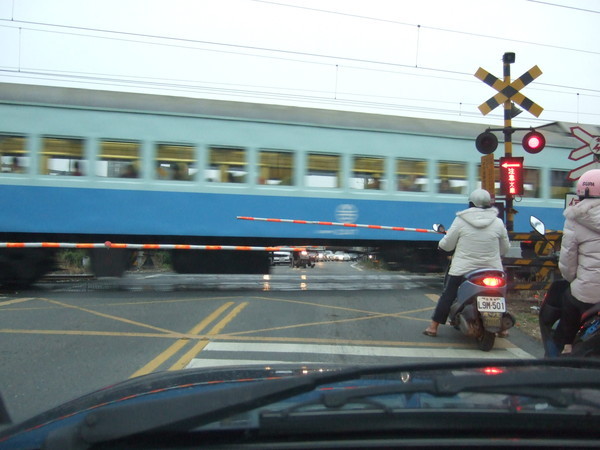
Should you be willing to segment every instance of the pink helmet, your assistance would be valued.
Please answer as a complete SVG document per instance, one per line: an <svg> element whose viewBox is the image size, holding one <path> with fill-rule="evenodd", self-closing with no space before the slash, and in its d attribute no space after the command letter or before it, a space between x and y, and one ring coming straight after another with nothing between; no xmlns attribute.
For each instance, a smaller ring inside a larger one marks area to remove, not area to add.
<svg viewBox="0 0 600 450"><path fill-rule="evenodd" d="M600 198L600 169L594 169L586 172L578 179L576 191L580 199L589 198Z"/></svg>

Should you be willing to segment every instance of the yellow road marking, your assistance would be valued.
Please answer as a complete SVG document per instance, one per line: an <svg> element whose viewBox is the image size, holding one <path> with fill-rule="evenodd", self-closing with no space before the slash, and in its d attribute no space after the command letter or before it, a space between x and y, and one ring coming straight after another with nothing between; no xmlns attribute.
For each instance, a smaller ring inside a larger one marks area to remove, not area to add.
<svg viewBox="0 0 600 450"><path fill-rule="evenodd" d="M32 300L34 300L37 298L21 298L19 299L15 299L13 300L0 302L0 307L2 307L8 305L20 303Z"/></svg>
<svg viewBox="0 0 600 450"><path fill-rule="evenodd" d="M169 370L178 370L182 369L199 353L204 349L209 342L210 337L216 335L229 323L248 305L248 302L243 302L237 306L219 322L207 333L206 338L197 343L176 362Z"/></svg>
<svg viewBox="0 0 600 450"><path fill-rule="evenodd" d="M424 295L432 301L436 303L438 302L440 295L436 294L426 294Z"/></svg>
<svg viewBox="0 0 600 450"><path fill-rule="evenodd" d="M0 329L0 333L7 334L29 334L52 335L92 336L126 337L168 338L172 339L174 338L178 338L183 335L177 334L151 333L121 332L91 331L79 330L55 330L29 329Z"/></svg>
<svg viewBox="0 0 600 450"><path fill-rule="evenodd" d="M321 308L340 310L352 312L356 312L366 314L380 314L382 313L359 309L337 306L329 305L325 305L317 303L277 298L273 298L258 296L256 296L251 298L254 299L280 302L283 303L291 303L304 305L309 306L313 306Z"/></svg>
<svg viewBox="0 0 600 450"><path fill-rule="evenodd" d="M170 330L131 320L116 316L103 313L89 309L45 298L39 298L41 300L67 308L73 309L117 321L158 331L168 334L181 336L181 334Z"/></svg>
<svg viewBox="0 0 600 450"><path fill-rule="evenodd" d="M407 319L415 321L429 322L429 319L418 318L409 316L407 315L417 312L430 311L434 309L433 307L424 307L426 308L421 308L398 313L368 313L372 315L358 317L334 320L296 324L284 326L243 331L229 334L231 336L238 336L255 333L264 332L276 331L280 330L315 326L328 325L357 321L378 319L383 318L390 317L403 319Z"/></svg>
<svg viewBox="0 0 600 450"><path fill-rule="evenodd" d="M178 340L168 348L141 368L132 374L130 377L131 378L147 374L155 370L167 360L179 351L189 342L189 338L185 337ZM190 330L187 334L191 335L200 333L205 328L213 321L234 304L234 302L227 302L219 307L212 313L206 317Z"/></svg>

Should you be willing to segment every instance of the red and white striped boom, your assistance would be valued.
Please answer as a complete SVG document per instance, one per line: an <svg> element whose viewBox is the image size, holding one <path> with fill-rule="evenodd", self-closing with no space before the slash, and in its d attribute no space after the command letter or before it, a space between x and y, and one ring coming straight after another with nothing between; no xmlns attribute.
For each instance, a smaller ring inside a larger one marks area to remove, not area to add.
<svg viewBox="0 0 600 450"><path fill-rule="evenodd" d="M99 248L114 249L153 250L225 250L248 251L302 251L311 249L311 247L295 247L273 246L266 247L256 246L211 245L168 244L140 244L114 243L107 241L103 243L68 243L46 242L8 242L0 243L0 248L48 248L77 249L95 249Z"/></svg>
<svg viewBox="0 0 600 450"><path fill-rule="evenodd" d="M243 220L260 221L279 223L284 223L305 224L316 225L335 226L353 228L361 228L396 231L404 231L426 233L434 233L439 234L438 232L432 229L410 228L393 226L373 225L361 224L345 223L337 222L319 221L288 219L268 218L264 218L241 216L237 216L237 219Z"/></svg>

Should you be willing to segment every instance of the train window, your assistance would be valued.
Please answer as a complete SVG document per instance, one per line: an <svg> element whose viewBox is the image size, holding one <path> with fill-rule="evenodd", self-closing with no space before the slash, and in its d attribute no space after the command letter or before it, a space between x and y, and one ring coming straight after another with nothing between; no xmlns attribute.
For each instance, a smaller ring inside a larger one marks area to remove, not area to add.
<svg viewBox="0 0 600 450"><path fill-rule="evenodd" d="M192 146L169 144L157 144L156 155L156 178L164 180L175 180L188 181L193 180L197 169L197 162L195 156L195 148Z"/></svg>
<svg viewBox="0 0 600 450"><path fill-rule="evenodd" d="M259 155L259 163L258 184L290 186L294 185L293 174L293 153L286 151L260 150Z"/></svg>
<svg viewBox="0 0 600 450"><path fill-rule="evenodd" d="M396 161L396 180L397 190L402 191L422 192L427 190L428 181L427 172L427 162L424 160L398 159Z"/></svg>
<svg viewBox="0 0 600 450"><path fill-rule="evenodd" d="M575 191L574 182L568 180L569 171L557 170L551 170L550 174L551 178L551 184L550 186L551 190L550 194L552 199L564 199L566 194Z"/></svg>
<svg viewBox="0 0 600 450"><path fill-rule="evenodd" d="M534 169L524 168L523 180L524 186L523 185L524 190L523 197L536 198L540 197L540 169Z"/></svg>
<svg viewBox="0 0 600 450"><path fill-rule="evenodd" d="M211 182L234 183L242 183L246 182L247 171L246 150L241 148L219 147L209 147L209 166L206 171L206 179Z"/></svg>
<svg viewBox="0 0 600 450"><path fill-rule="evenodd" d="M336 188L341 187L341 173L340 169L341 165L341 159L340 155L336 155L315 153L309 153L308 158L307 173L305 177L305 183L307 187L331 187Z"/></svg>
<svg viewBox="0 0 600 450"><path fill-rule="evenodd" d="M100 152L96 166L96 175L102 177L110 177L137 178L139 173L140 142L115 141L104 140L100 142Z"/></svg>
<svg viewBox="0 0 600 450"><path fill-rule="evenodd" d="M467 166L465 163L451 162L442 162L438 162L438 179L436 180L437 192L445 194L466 194L468 189L467 170Z"/></svg>
<svg viewBox="0 0 600 450"><path fill-rule="evenodd" d="M82 139L46 137L42 141L42 148L40 156L40 173L44 175L80 176L87 172L87 162L84 158L84 147Z"/></svg>
<svg viewBox="0 0 600 450"><path fill-rule="evenodd" d="M349 187L355 189L366 189L379 190L383 189L382 180L384 177L384 159L382 158L362 156L353 156L353 172Z"/></svg>
<svg viewBox="0 0 600 450"><path fill-rule="evenodd" d="M26 140L24 136L6 135L0 135L0 151L1 171L4 173L26 173L29 166L29 157L26 148Z"/></svg>

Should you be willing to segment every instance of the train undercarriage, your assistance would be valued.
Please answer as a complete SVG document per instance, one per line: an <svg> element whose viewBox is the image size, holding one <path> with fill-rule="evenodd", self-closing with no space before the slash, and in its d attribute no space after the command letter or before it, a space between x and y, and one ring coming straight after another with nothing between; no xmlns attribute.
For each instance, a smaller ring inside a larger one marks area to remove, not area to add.
<svg viewBox="0 0 600 450"><path fill-rule="evenodd" d="M110 236L112 242L145 243L182 243L214 245L246 245L263 246L286 245L315 245L334 248L353 247L368 244L369 251L378 255L380 260L384 261L388 270L401 270L415 272L440 272L445 268L446 256L437 250L437 242L404 241L358 242L352 241L288 242L261 238L225 239L208 238L202 239L197 238L184 240L180 237L148 237L144 238L128 236ZM164 259L164 265L175 272L185 274L269 274L271 267L268 251L205 250L168 250ZM61 269L58 256L60 252L70 251L54 248L0 248L0 286L23 288L29 286L50 272ZM78 259L87 261L86 270L97 277L119 277L140 264L139 252L135 250L115 248L96 248L81 250L72 250ZM3 235L3 242L105 242L106 236L96 236L24 235ZM152 255L151 251L144 254L146 258Z"/></svg>

